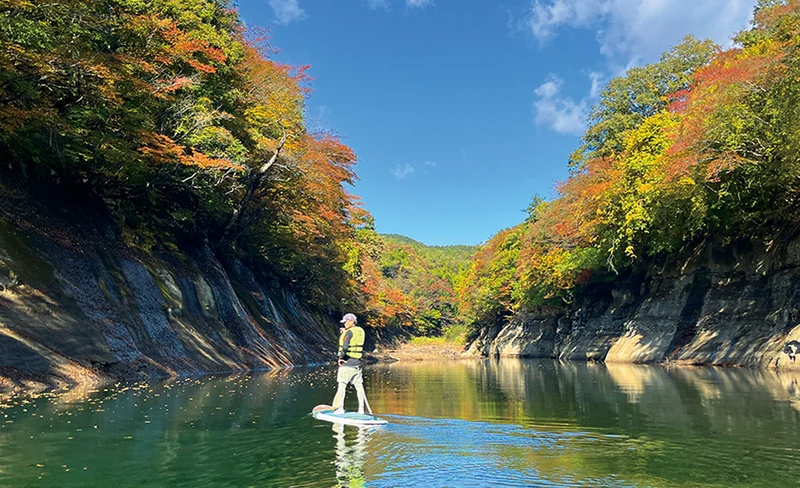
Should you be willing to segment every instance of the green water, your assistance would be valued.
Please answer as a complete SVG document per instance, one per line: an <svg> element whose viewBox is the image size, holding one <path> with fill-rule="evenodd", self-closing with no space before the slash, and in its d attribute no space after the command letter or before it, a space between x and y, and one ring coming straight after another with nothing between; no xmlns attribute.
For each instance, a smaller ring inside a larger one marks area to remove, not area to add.
<svg viewBox="0 0 800 488"><path fill-rule="evenodd" d="M369 429L336 426L312 419L307 413L317 404L330 402L335 389L335 371L328 367L229 377L186 379L158 385L130 385L31 400L11 399L0 412L0 486L119 487L426 486L797 486L800 475L800 373L694 368L674 368L508 360L488 361L433 362L370 366L366 372L367 391L374 411L391 422L388 426ZM356 400L353 392L349 392L348 407Z"/></svg>

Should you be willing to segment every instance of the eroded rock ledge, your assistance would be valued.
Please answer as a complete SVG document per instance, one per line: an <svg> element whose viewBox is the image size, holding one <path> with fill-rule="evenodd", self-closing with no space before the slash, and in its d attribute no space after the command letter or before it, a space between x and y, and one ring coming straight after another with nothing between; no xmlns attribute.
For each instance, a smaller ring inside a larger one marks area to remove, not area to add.
<svg viewBox="0 0 800 488"><path fill-rule="evenodd" d="M26 219L0 219L0 388L41 388L107 379L129 380L169 376L273 368L317 362L332 357L337 327L330 320L300 303L292 294L269 285L238 260L223 261L206 245L151 256L125 245L114 233L113 226L89 220L76 224L65 225L33 212L25 212Z"/></svg>
<svg viewBox="0 0 800 488"><path fill-rule="evenodd" d="M800 339L800 240L795 239L788 244L770 249L749 243L721 248L707 244L688 261L677 265L654 266L645 273L609 283L595 283L588 286L571 307L561 310L523 310L503 323L487 329L469 347L467 354L524 357L545 357L567 359L638 363L674 362L694 364L800 369L800 359L794 360L785 350L788 342Z"/></svg>

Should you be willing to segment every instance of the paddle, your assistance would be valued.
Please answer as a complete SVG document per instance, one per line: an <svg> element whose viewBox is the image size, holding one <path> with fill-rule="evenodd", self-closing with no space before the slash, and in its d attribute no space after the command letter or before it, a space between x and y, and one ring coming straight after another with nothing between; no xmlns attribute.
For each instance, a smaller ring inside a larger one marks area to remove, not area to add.
<svg viewBox="0 0 800 488"><path fill-rule="evenodd" d="M367 399L366 392L364 395L365 406L366 405L368 412L369 410L370 415L374 417L374 414Z"/></svg>

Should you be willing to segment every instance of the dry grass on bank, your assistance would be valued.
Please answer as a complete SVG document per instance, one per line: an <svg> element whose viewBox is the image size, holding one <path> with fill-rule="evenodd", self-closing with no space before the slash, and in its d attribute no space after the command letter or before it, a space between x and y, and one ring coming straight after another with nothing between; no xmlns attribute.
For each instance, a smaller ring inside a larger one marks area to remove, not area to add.
<svg viewBox="0 0 800 488"><path fill-rule="evenodd" d="M405 361L440 360L444 359L453 360L466 358L466 356L461 356L465 349L465 345L461 342L453 342L447 341L442 338L416 338L395 348L389 349L379 350L372 355L380 361L385 361L390 362L394 360Z"/></svg>

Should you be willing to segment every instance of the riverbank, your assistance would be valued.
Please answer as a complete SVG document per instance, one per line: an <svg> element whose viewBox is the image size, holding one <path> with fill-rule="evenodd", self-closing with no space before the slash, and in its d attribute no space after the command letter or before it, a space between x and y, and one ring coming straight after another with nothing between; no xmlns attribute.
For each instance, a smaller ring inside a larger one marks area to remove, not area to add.
<svg viewBox="0 0 800 488"><path fill-rule="evenodd" d="M112 222L40 207L27 201L26 210L0 216L0 374L2 391L59 389L104 380L130 381L276 368L327 361L335 356L337 323L251 270L244 261L222 256L204 244L149 253L127 244ZM778 248L739 247L722 250L711 247L680 266L665 267L615 282L592 284L567 310L557 313L523 309L509 321L484 330L466 352L458 341L415 339L373 354L376 361L449 361L482 356L533 357L631 363L672 363L800 369L784 351L785 342L800 339L800 240Z"/></svg>
<svg viewBox="0 0 800 488"><path fill-rule="evenodd" d="M432 340L418 340L423 338L419 338L401 344L395 347L383 349L379 348L368 355L374 362L387 363L402 361L425 361L448 360L452 361L472 358L472 357L464 355L465 347L462 343Z"/></svg>

